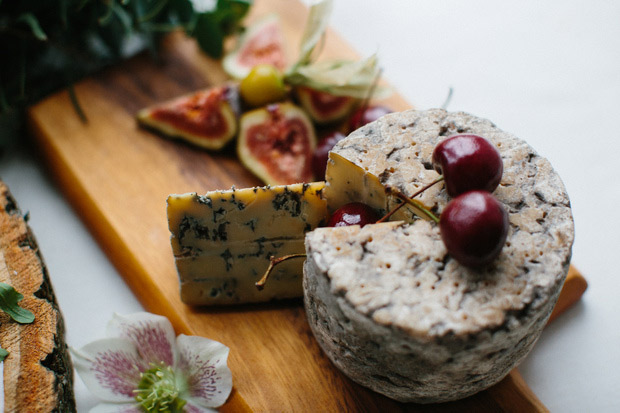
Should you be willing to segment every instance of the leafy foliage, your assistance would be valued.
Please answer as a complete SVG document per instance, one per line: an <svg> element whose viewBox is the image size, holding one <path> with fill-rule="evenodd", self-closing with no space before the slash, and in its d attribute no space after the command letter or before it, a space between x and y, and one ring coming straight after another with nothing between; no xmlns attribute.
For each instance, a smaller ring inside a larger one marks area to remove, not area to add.
<svg viewBox="0 0 620 413"><path fill-rule="evenodd" d="M377 84L381 72L377 56L373 55L360 61L346 60L314 61L319 53L328 24L329 17L333 7L333 0L324 0L310 7L310 12L302 38L300 48L300 55L297 61L285 74L285 82L291 85L301 85L339 96L348 96L363 99L368 97L371 91L375 98L385 98L392 92L387 87Z"/></svg>
<svg viewBox="0 0 620 413"><path fill-rule="evenodd" d="M35 317L32 312L19 306L19 301L23 300L23 295L16 291L13 287L6 283L0 282L0 310L4 311L15 321L24 324L28 324L33 322Z"/></svg>
<svg viewBox="0 0 620 413"><path fill-rule="evenodd" d="M18 130L23 107L103 67L128 57L146 48L156 53L158 41L164 33L179 29L196 38L199 45L210 56L218 58L223 54L223 38L241 29L240 23L250 7L252 0L24 0L0 0L0 53L2 60L0 67L0 147Z"/></svg>

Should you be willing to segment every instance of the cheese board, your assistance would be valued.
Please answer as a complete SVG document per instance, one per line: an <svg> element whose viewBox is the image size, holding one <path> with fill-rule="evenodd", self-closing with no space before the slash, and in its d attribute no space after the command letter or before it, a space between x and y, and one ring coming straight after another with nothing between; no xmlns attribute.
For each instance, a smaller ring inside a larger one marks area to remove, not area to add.
<svg viewBox="0 0 620 413"><path fill-rule="evenodd" d="M166 216L166 198L173 193L197 192L260 185L259 181L239 163L231 146L218 153L206 152L176 141L165 140L137 126L135 115L139 109L210 85L219 85L227 80L219 62L200 55L195 43L176 33L165 39L159 59L143 54L77 84L74 88L88 120L84 123L75 112L68 94L61 91L29 109L29 127L52 176L147 311L168 316L178 333L204 336L220 341L231 348L229 363L233 374L234 390L223 411L304 411L319 408L323 411L471 411L479 410L540 411L546 410L515 370L498 385L464 400L440 405L401 404L359 386L340 373L322 353L308 326L301 300L217 308L190 307L181 302ZM280 15L287 40L287 55L294 57L308 11L302 3L296 1L260 0L253 5L249 22L272 11ZM357 54L331 29L327 35L323 54L329 57L354 58ZM563 307L578 299L585 285L581 276L573 269L565 288L575 291ZM412 107L400 95L394 94L384 103L397 111Z"/></svg>

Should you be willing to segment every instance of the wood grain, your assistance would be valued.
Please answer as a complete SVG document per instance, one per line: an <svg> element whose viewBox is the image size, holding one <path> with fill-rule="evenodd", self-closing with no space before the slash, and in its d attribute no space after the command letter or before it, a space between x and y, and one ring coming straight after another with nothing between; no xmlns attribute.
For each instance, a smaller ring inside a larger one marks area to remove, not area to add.
<svg viewBox="0 0 620 413"><path fill-rule="evenodd" d="M409 411L427 411L480 410L492 406L509 412L512 400L520 400L534 410L544 410L542 405L519 378L513 374L500 384L504 391L487 391L453 405L425 406L399 404L353 383L340 373L321 352L310 331L300 300L263 305L244 305L227 308L191 308L180 302L178 281L169 242L165 206L166 197L172 193L196 192L201 193L216 189L253 186L261 183L238 163L231 147L217 154L197 150L181 143L162 139L137 127L134 116L138 109L208 85L221 84L226 78L217 62L200 55L195 44L179 35L172 35L165 43L158 63L143 55L76 85L76 92L89 120L85 125L79 120L66 93L59 93L32 107L29 113L30 128L55 180L146 309L168 317L179 333L201 335L223 342L231 348L229 365L234 376L234 393L222 410L231 411ZM282 16L285 33L289 41L288 56L294 56L308 11L300 2L288 0L260 0L255 2L250 20L274 10ZM330 30L324 52L326 56L354 57L355 53L339 36ZM385 103L398 111L411 106L397 94Z"/></svg>
<svg viewBox="0 0 620 413"><path fill-rule="evenodd" d="M4 183L0 180L0 281L9 284L24 296L19 305L34 313L36 319L30 324L19 324L11 320L6 313L0 311L0 346L10 352L4 361L4 412L46 412L57 411L68 412L75 411L75 403L73 395L73 369L64 340L64 325L62 316L56 302L49 277L33 235L15 201Z"/></svg>

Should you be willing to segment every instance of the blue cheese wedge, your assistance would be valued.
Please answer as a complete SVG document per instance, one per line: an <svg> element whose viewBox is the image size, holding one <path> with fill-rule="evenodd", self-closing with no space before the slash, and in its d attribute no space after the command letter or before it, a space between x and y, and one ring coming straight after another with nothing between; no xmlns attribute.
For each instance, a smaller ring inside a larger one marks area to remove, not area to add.
<svg viewBox="0 0 620 413"><path fill-rule="evenodd" d="M213 191L203 195L192 193L168 196L167 209L172 248L180 281L181 298L185 303L193 305L211 305L262 302L271 300L298 297L302 295L302 273L303 259L288 260L276 266L265 289L259 292L255 286L268 267L271 256L279 257L304 252L304 234L325 222L327 214L326 203L323 196L324 182L306 184Z"/></svg>
<svg viewBox="0 0 620 413"><path fill-rule="evenodd" d="M432 152L437 143L453 134L470 133L482 135L497 146L504 163L503 179L494 194L507 208L510 225L507 241L499 257L488 268L473 270L462 266L449 255L442 242L438 226L426 220L414 219L372 225L316 229L306 235L307 258L304 269L304 301L310 326L318 342L333 363L354 381L399 401L425 403L449 401L465 397L495 384L522 360L537 340L555 304L569 267L574 231L569 199L561 180L548 162L521 139L502 131L489 121L463 113L430 110L404 112L386 116L357 130L337 144L330 155L325 193L330 211L348 202L361 200L385 211L395 202L381 187L393 187L407 195L438 178L431 164ZM440 183L418 198L438 215L450 200Z"/></svg>

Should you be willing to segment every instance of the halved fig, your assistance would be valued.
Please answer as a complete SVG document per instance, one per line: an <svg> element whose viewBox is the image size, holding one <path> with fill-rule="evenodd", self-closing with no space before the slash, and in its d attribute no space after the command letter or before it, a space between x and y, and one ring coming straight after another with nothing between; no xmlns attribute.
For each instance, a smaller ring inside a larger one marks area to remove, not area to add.
<svg viewBox="0 0 620 413"><path fill-rule="evenodd" d="M227 74L236 79L242 79L246 77L254 66L260 64L271 64L283 72L287 63L285 53L284 37L278 16L274 14L271 14L251 25L243 35L236 50L225 56L222 63L223 67Z"/></svg>
<svg viewBox="0 0 620 413"><path fill-rule="evenodd" d="M239 108L238 87L231 85L227 85L201 90L189 95L185 95L163 103L143 109L137 113L138 122L169 137L184 140L201 147L213 150L220 149L236 136Z"/></svg>
<svg viewBox="0 0 620 413"><path fill-rule="evenodd" d="M310 182L314 179L311 164L312 154L316 145L316 137L313 125L308 117L302 109L288 102L271 105L245 113L241 118L237 149L239 157L245 166L268 185L279 185L306 182Z"/></svg>
<svg viewBox="0 0 620 413"><path fill-rule="evenodd" d="M299 102L304 109L316 123L323 124L335 122L343 119L349 115L358 102L358 99L347 96L338 96L325 92L317 90L305 86L301 86L296 89Z"/></svg>

